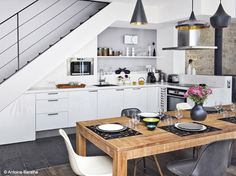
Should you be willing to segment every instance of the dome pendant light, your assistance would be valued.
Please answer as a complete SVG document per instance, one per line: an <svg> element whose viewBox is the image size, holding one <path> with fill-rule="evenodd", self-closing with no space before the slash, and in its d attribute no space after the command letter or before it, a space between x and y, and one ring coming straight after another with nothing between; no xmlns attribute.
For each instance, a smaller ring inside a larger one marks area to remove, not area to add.
<svg viewBox="0 0 236 176"><path fill-rule="evenodd" d="M231 21L231 17L225 12L221 3L221 0L220 1L220 3L218 8L216 12L210 19L211 25L215 28L224 28L229 26L227 25L229 25Z"/></svg>
<svg viewBox="0 0 236 176"><path fill-rule="evenodd" d="M137 1L133 14L131 19L130 24L137 25L143 25L148 23L147 20L144 9L142 2L142 0L137 0Z"/></svg>
<svg viewBox="0 0 236 176"><path fill-rule="evenodd" d="M176 29L181 30L187 30L198 29L202 29L209 28L210 26L207 22L201 21L196 19L194 12L194 6L193 8L194 3L193 0L192 1L192 11L189 19L187 20L181 21L180 20L176 26Z"/></svg>

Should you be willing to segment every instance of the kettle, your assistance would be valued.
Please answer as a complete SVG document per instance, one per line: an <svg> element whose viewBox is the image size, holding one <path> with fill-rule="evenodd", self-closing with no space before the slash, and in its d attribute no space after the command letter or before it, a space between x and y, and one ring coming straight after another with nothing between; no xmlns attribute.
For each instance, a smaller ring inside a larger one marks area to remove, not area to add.
<svg viewBox="0 0 236 176"><path fill-rule="evenodd" d="M156 82L156 78L154 74L154 72L148 72L147 81L147 83L155 83Z"/></svg>

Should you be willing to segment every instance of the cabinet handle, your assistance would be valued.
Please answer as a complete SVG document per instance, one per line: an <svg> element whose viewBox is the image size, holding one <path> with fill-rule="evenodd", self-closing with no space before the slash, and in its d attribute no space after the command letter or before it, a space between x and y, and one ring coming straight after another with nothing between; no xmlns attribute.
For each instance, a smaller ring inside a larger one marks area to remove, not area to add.
<svg viewBox="0 0 236 176"><path fill-rule="evenodd" d="M92 91L88 91L91 92L99 92L96 90L90 90Z"/></svg>
<svg viewBox="0 0 236 176"><path fill-rule="evenodd" d="M58 101L58 99L54 99L52 100L48 100L48 102L54 102Z"/></svg>
<svg viewBox="0 0 236 176"><path fill-rule="evenodd" d="M116 89L116 91L124 91L124 89Z"/></svg>
<svg viewBox="0 0 236 176"><path fill-rule="evenodd" d="M48 116L55 116L59 114L57 113L50 113L52 114L48 114Z"/></svg>
<svg viewBox="0 0 236 176"><path fill-rule="evenodd" d="M48 93L48 95L55 95L59 93L57 93Z"/></svg>
<svg viewBox="0 0 236 176"><path fill-rule="evenodd" d="M133 88L133 90L140 90L142 88Z"/></svg>

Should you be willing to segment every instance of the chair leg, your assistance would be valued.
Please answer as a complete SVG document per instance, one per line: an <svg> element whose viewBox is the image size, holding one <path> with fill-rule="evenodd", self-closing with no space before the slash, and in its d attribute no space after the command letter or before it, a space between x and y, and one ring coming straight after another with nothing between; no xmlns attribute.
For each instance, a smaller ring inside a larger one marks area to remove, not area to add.
<svg viewBox="0 0 236 176"><path fill-rule="evenodd" d="M162 171L159 163L157 159L157 156L155 155L153 155L157 168L161 176L165 176L164 175Z"/></svg>
<svg viewBox="0 0 236 176"><path fill-rule="evenodd" d="M134 163L135 161L134 166L134 176L136 176L137 167L138 161L138 159L135 159Z"/></svg>
<svg viewBox="0 0 236 176"><path fill-rule="evenodd" d="M145 157L143 157L143 161L144 173L146 173L146 162Z"/></svg>

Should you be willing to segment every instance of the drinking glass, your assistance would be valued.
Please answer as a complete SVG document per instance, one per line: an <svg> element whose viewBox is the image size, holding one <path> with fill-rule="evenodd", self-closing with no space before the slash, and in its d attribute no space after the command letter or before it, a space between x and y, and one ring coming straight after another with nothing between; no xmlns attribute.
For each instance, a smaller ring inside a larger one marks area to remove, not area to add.
<svg viewBox="0 0 236 176"><path fill-rule="evenodd" d="M175 113L176 118L179 120L183 117L183 111L181 110L176 110Z"/></svg>
<svg viewBox="0 0 236 176"><path fill-rule="evenodd" d="M133 113L132 116L132 121L135 127L136 129L136 127L140 121L140 115L139 117L138 113Z"/></svg>

